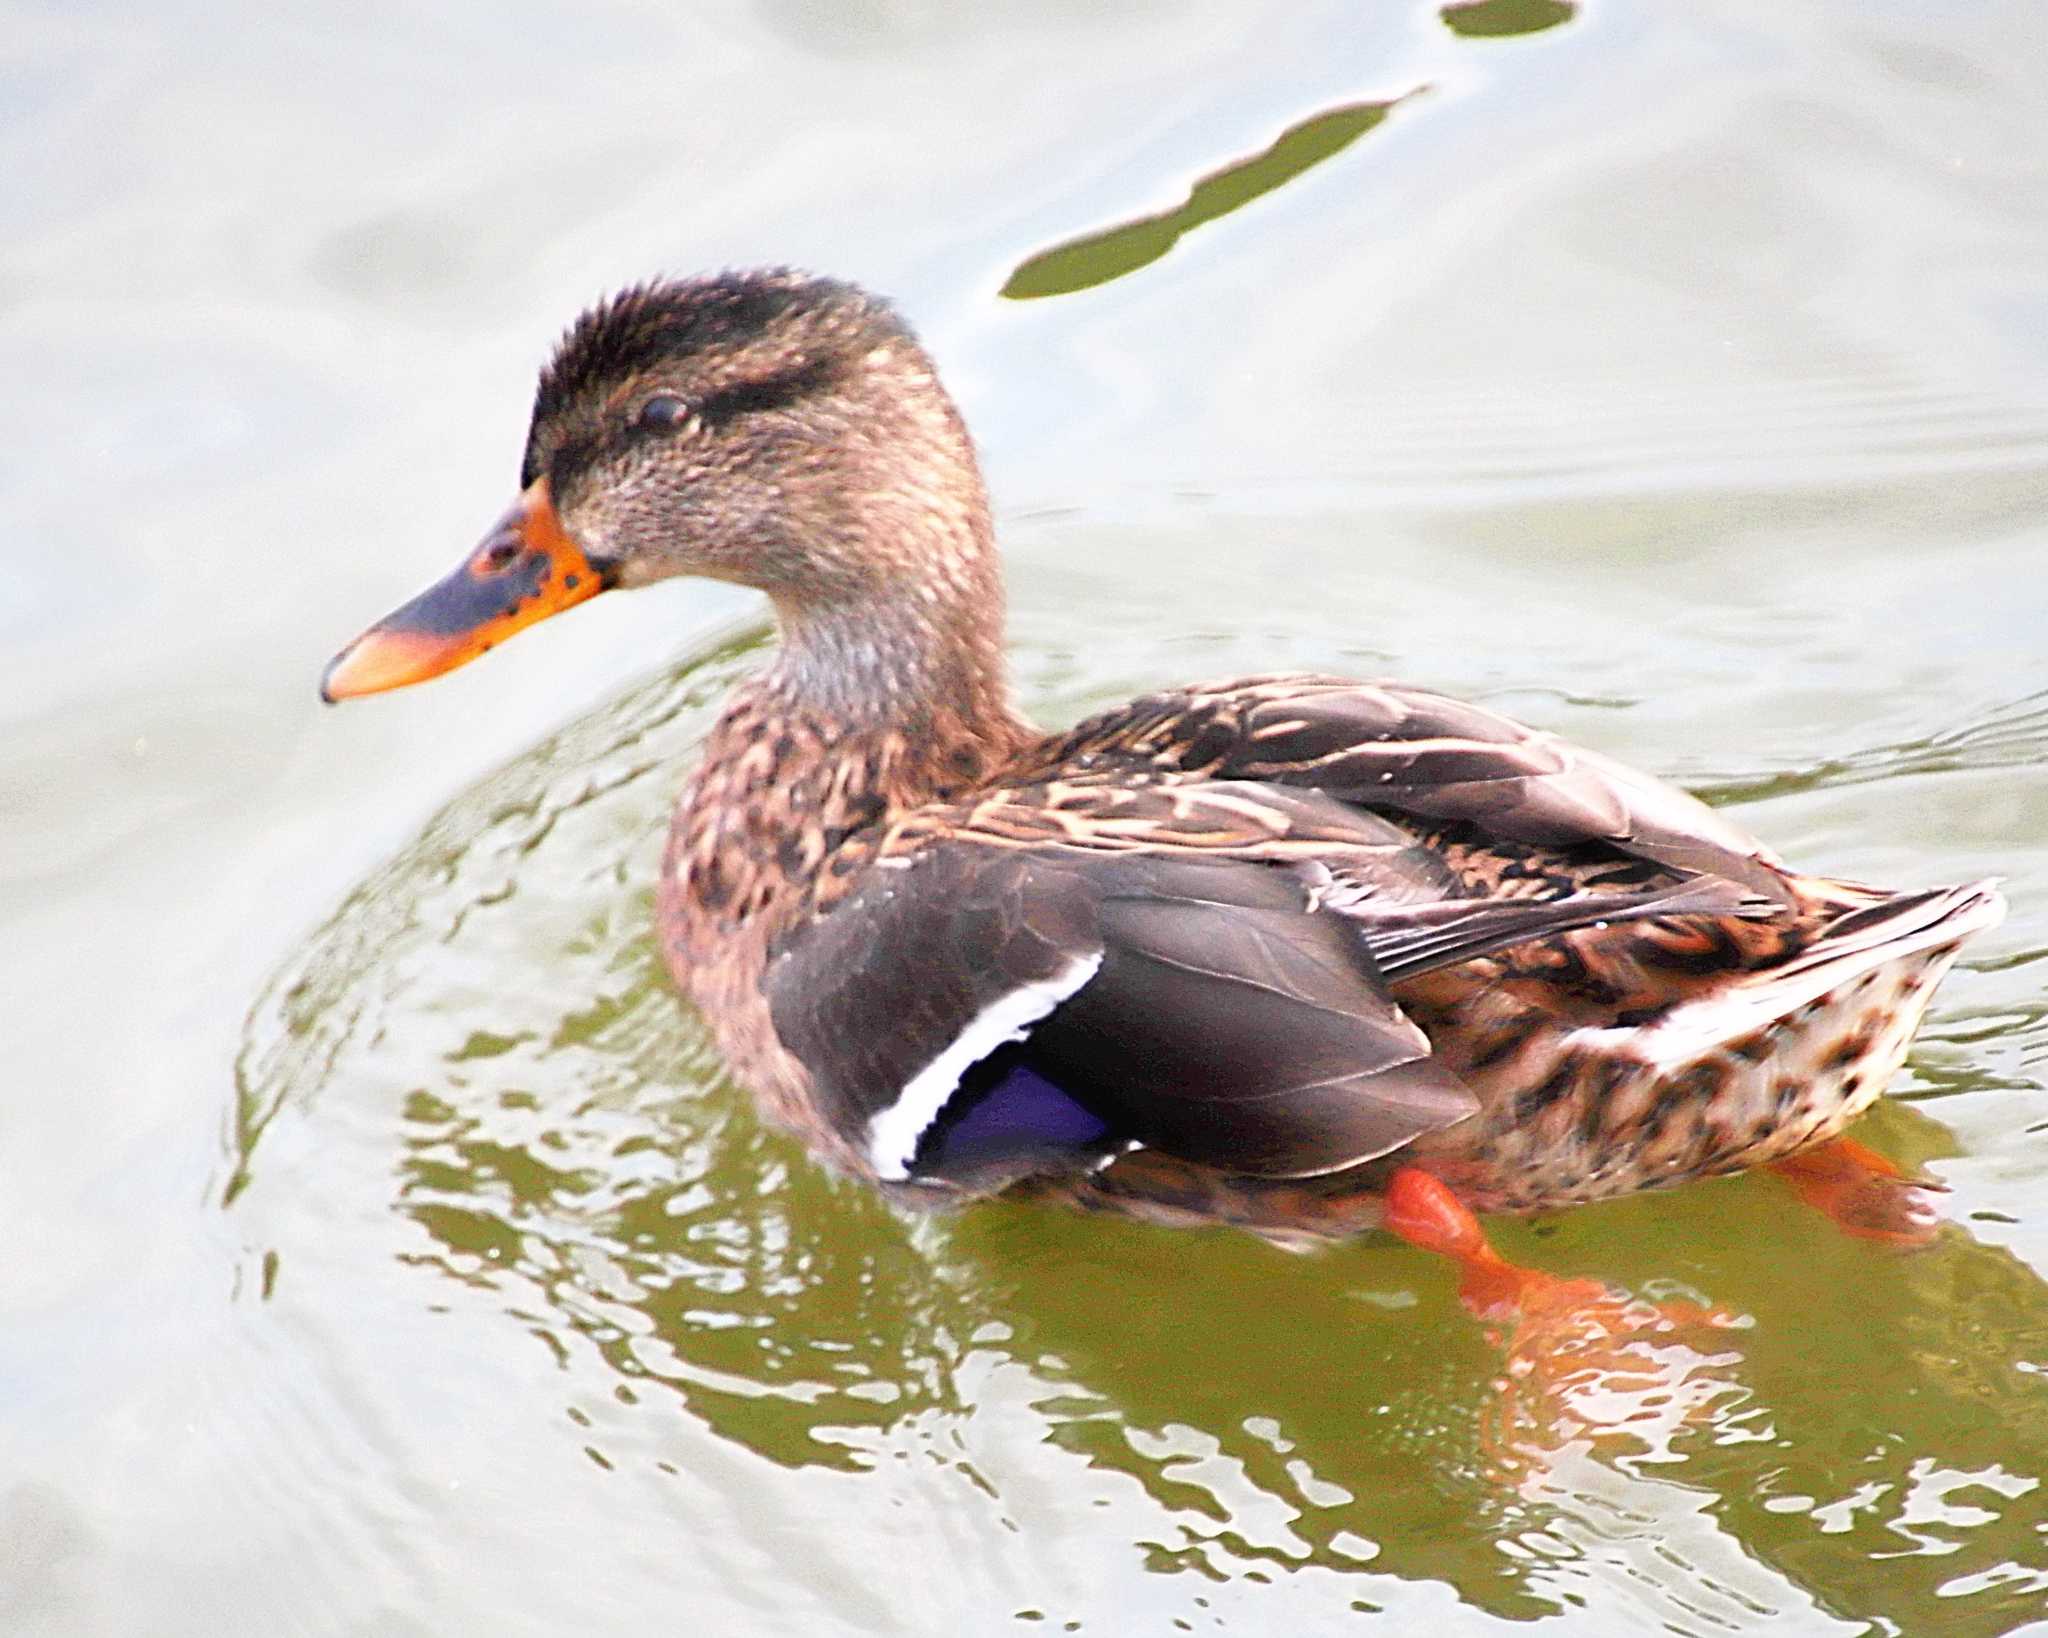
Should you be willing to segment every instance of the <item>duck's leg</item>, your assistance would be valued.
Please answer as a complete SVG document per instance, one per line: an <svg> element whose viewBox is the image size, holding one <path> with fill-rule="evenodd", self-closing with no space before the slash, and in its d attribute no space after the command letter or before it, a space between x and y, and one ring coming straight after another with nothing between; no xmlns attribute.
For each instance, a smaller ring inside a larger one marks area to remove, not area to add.
<svg viewBox="0 0 2048 1638"><path fill-rule="evenodd" d="M1644 1331L1691 1326L1722 1327L1732 1322L1725 1313L1683 1301L1655 1303L1634 1299L1601 1282L1555 1275L1509 1262L1490 1245L1476 1216L1439 1177L1419 1167L1407 1166L1393 1173L1384 1195L1383 1227L1411 1244L1451 1257L1460 1265L1460 1296L1468 1310L1483 1321L1515 1320L1511 1351L1569 1335L1581 1343L1598 1338L1613 1340Z"/></svg>
<svg viewBox="0 0 2048 1638"><path fill-rule="evenodd" d="M1902 1247L1921 1246L1933 1240L1940 1226L1939 1187L1906 1175L1894 1162L1850 1138L1838 1137L1771 1163L1771 1169L1786 1180L1805 1203L1824 1213L1847 1234Z"/></svg>
<svg viewBox="0 0 2048 1638"><path fill-rule="evenodd" d="M1607 1288L1593 1281L1567 1279L1507 1262L1489 1243L1476 1216L1441 1179L1419 1167L1405 1165L1394 1173L1385 1189L1383 1227L1413 1245L1453 1258L1460 1267L1460 1295L1466 1307L1480 1319L1496 1320L1573 1307L1613 1297Z"/></svg>

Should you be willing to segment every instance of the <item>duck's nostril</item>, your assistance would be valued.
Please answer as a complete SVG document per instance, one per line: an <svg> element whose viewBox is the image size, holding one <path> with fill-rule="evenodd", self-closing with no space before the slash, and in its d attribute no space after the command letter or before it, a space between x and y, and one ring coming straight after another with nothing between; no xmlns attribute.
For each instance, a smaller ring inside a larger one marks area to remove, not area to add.
<svg viewBox="0 0 2048 1638"><path fill-rule="evenodd" d="M481 566L490 571L502 571L516 561L524 551L523 543L515 539L503 538L491 543L481 554Z"/></svg>

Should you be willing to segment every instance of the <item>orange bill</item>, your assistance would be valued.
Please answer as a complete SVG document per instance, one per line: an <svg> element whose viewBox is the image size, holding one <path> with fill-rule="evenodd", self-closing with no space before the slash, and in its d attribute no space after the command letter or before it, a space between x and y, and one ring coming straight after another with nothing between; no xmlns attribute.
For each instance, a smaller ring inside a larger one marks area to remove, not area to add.
<svg viewBox="0 0 2048 1638"><path fill-rule="evenodd" d="M608 576L564 531L544 477L536 480L456 570L368 629L330 661L321 681L322 698L331 702L421 682L457 668L523 628L596 595L610 584Z"/></svg>

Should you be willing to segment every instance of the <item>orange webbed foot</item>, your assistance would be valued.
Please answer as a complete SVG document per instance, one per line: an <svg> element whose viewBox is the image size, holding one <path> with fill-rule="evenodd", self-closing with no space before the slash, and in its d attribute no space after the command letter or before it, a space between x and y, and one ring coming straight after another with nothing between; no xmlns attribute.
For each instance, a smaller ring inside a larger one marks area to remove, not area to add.
<svg viewBox="0 0 2048 1638"><path fill-rule="evenodd" d="M1657 1304L1627 1297L1599 1281L1562 1277L1508 1262L1490 1245L1476 1216L1441 1179L1417 1167L1403 1167L1391 1177L1384 1200L1383 1227L1411 1244L1453 1258L1460 1266L1460 1296L1467 1309L1484 1321L1516 1320L1519 1332L1548 1331L1561 1335L1592 1330L1618 1335L1662 1327L1727 1324L1726 1314L1691 1303Z"/></svg>
<svg viewBox="0 0 2048 1638"><path fill-rule="evenodd" d="M1772 1170L1785 1179L1804 1202L1825 1214L1846 1234L1906 1249L1922 1247L1937 1237L1941 1224L1940 1195L1946 1191L1939 1185L1908 1176L1897 1164L1854 1140L1839 1137L1770 1164Z"/></svg>
<svg viewBox="0 0 2048 1638"><path fill-rule="evenodd" d="M1450 1257L1460 1265L1460 1300L1481 1321L1512 1325L1503 1339L1511 1358L1567 1357L1584 1364L1602 1352L1640 1340L1674 1336L1682 1331L1726 1328L1738 1322L1724 1311L1682 1301L1656 1302L1628 1296L1601 1282L1560 1276L1508 1262L1490 1245L1476 1216L1441 1179L1417 1167L1405 1167L1394 1173L1385 1195L1383 1227L1412 1244Z"/></svg>

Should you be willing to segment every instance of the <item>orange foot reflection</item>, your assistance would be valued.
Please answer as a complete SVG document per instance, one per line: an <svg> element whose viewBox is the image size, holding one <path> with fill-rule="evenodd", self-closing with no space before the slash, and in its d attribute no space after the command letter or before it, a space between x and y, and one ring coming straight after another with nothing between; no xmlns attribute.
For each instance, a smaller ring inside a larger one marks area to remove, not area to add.
<svg viewBox="0 0 2048 1638"><path fill-rule="evenodd" d="M1771 1169L1787 1180L1805 1203L1823 1212L1847 1234L1908 1249L1925 1245L1935 1238L1940 1228L1940 1186L1907 1176L1897 1164L1854 1140L1839 1137L1771 1164Z"/></svg>
<svg viewBox="0 0 2048 1638"><path fill-rule="evenodd" d="M1479 1420L1479 1448L1489 1473L1526 1492L1540 1487L1568 1452L1598 1453L1603 1461L1617 1466L1677 1460L1681 1441L1742 1402L1747 1393L1731 1372L1741 1354L1707 1342L1708 1335L1737 1323L1724 1314L1689 1304L1628 1302L1609 1296L1602 1303L1576 1305L1560 1325L1525 1316L1510 1337L1502 1375Z"/></svg>
<svg viewBox="0 0 2048 1638"><path fill-rule="evenodd" d="M1441 1180L1417 1168L1403 1168L1389 1181L1383 1226L1408 1242L1453 1258L1460 1267L1460 1295L1467 1308L1492 1327L1507 1356L1500 1391L1483 1425L1483 1443L1497 1468L1523 1468L1534 1454L1572 1440L1625 1434L1650 1447L1704 1416L1708 1408L1734 1389L1718 1372L1736 1356L1701 1351L1709 1336L1739 1323L1726 1312L1687 1302L1656 1302L1628 1297L1596 1281L1565 1278L1510 1263L1489 1244L1476 1217Z"/></svg>

